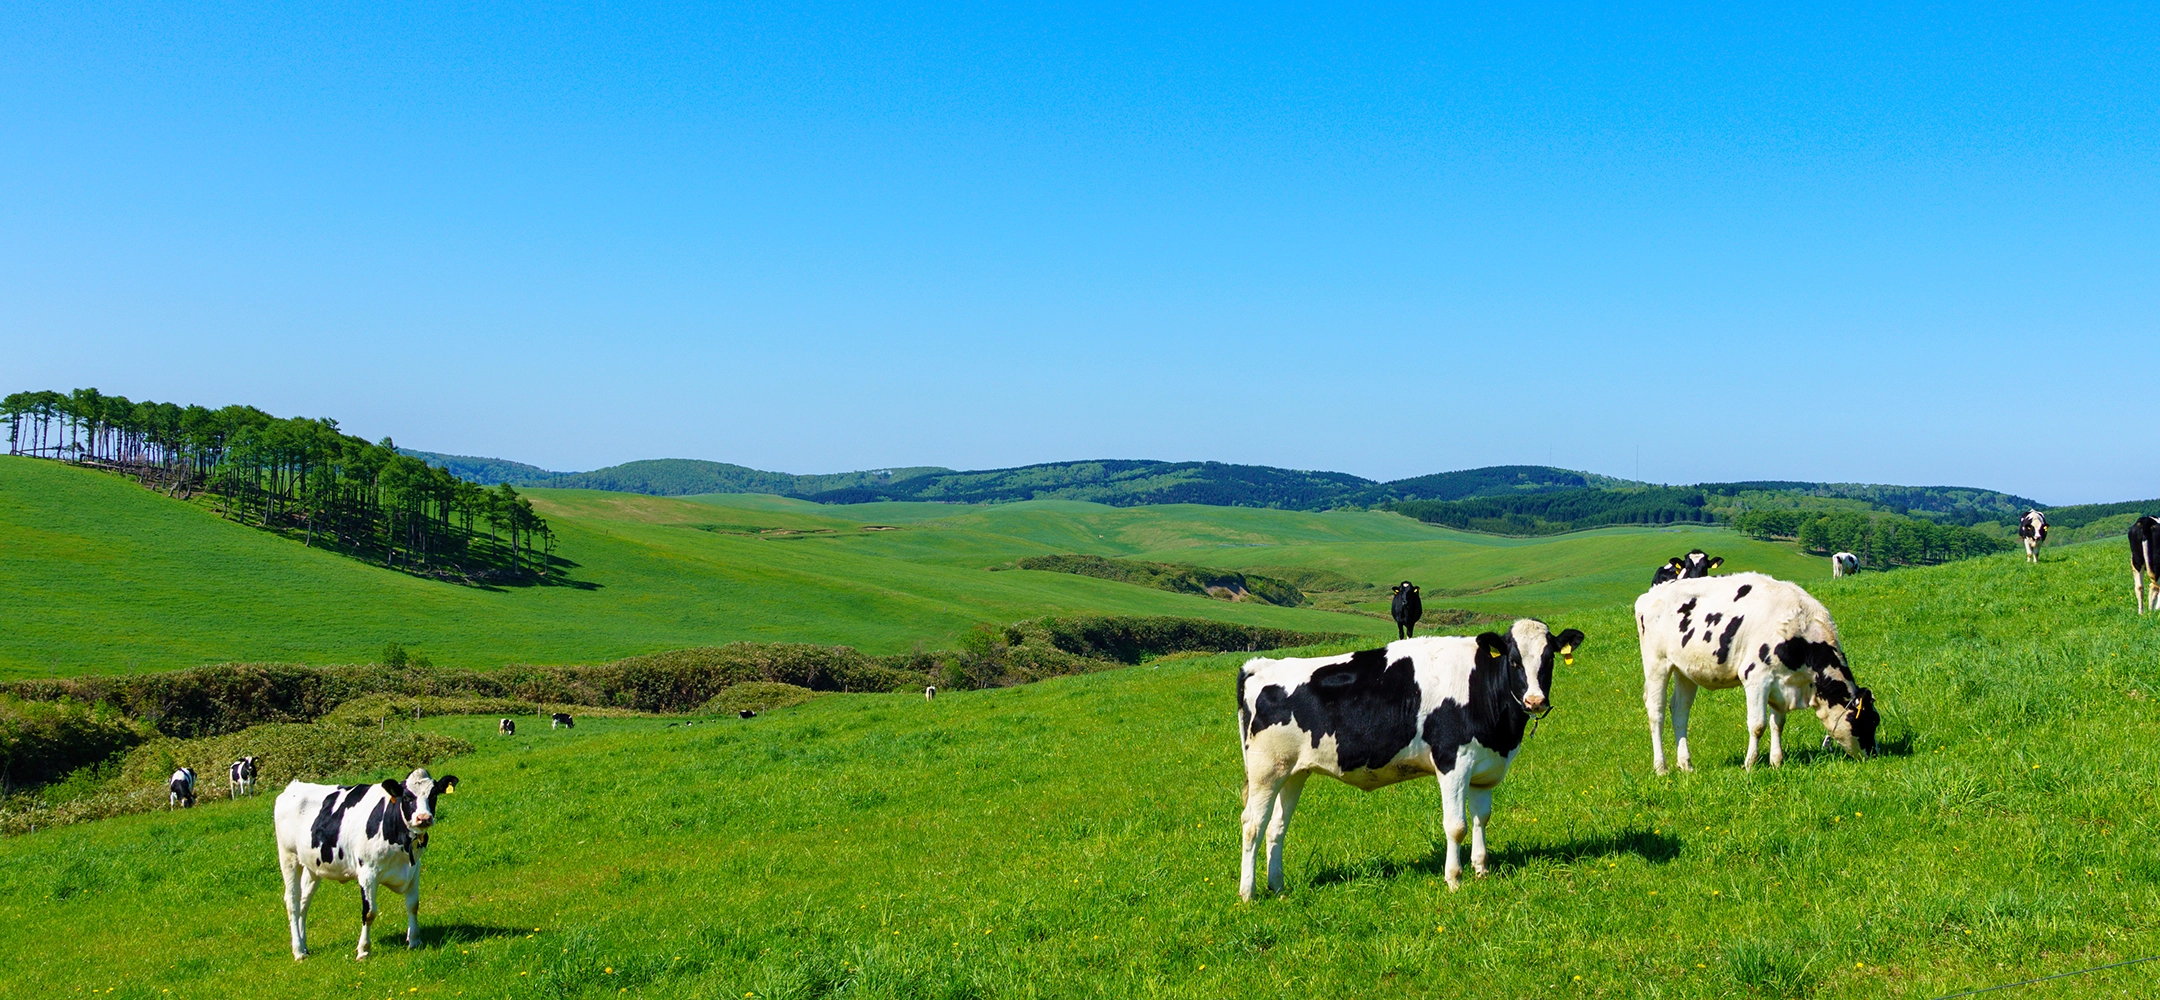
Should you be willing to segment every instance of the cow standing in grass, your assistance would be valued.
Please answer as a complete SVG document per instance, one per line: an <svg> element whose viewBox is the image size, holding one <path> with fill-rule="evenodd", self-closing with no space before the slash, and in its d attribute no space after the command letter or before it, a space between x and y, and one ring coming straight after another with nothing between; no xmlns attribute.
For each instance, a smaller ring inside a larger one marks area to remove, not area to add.
<svg viewBox="0 0 2160 1000"><path fill-rule="evenodd" d="M1782 733L1787 712L1813 706L1829 737L1856 755L1874 750L1878 717L1870 690L1858 687L1840 646L1835 624L1824 607L1798 586L1753 572L1720 577L1676 581L1645 593L1635 603L1644 673L1644 702L1653 742L1653 766L1659 775L1667 772L1662 730L1662 710L1669 683L1678 766L1692 771L1687 735L1688 714L1698 688L1745 688L1749 739L1744 766L1753 769L1764 730L1769 729L1771 765L1783 764Z"/></svg>
<svg viewBox="0 0 2160 1000"><path fill-rule="evenodd" d="M566 713L553 713L551 720L551 729L570 728L574 728L574 720L572 716Z"/></svg>
<svg viewBox="0 0 2160 1000"><path fill-rule="evenodd" d="M192 808L196 802L196 773L191 768L182 766L173 773L169 780L168 808Z"/></svg>
<svg viewBox="0 0 2160 1000"><path fill-rule="evenodd" d="M257 756L245 756L229 765L229 784L232 798L252 794L259 774Z"/></svg>
<svg viewBox="0 0 2160 1000"><path fill-rule="evenodd" d="M2131 551L2134 602L2138 613L2142 614L2150 607L2160 610L2160 519L2144 514L2131 523L2127 533Z"/></svg>
<svg viewBox="0 0 2160 1000"><path fill-rule="evenodd" d="M2044 514L2036 509L2030 509L2020 518L2019 535L2024 547L2029 563L2037 563L2037 550L2046 539L2048 527Z"/></svg>
<svg viewBox="0 0 2160 1000"><path fill-rule="evenodd" d="M1859 564L1858 558L1854 553L1841 551L1832 555L1833 578L1839 578L1856 575Z"/></svg>
<svg viewBox="0 0 2160 1000"><path fill-rule="evenodd" d="M1403 638L1383 648L1327 657L1249 660L1238 673L1239 726L1246 776L1242 822L1240 897L1253 898L1257 851L1265 844L1269 891L1283 890L1282 861L1286 829L1308 776L1317 771L1368 791L1428 774L1438 776L1448 841L1445 877L1450 888L1460 887L1460 842L1470 832L1472 868L1481 876L1487 871L1486 829L1494 790L1521 748L1530 721L1549 712L1554 658L1570 662L1584 635L1572 628L1553 635L1543 622L1521 618L1504 635L1488 632L1476 637Z"/></svg>
<svg viewBox="0 0 2160 1000"><path fill-rule="evenodd" d="M1394 588L1391 606L1391 614L1398 627L1398 639L1412 638L1417 623L1422 616L1422 602L1418 587L1407 579Z"/></svg>
<svg viewBox="0 0 2160 1000"><path fill-rule="evenodd" d="M450 793L459 781L452 774L434 780L425 769L415 769L402 781L389 778L377 784L338 786L292 781L276 800L273 811L278 857L283 878L293 958L300 960L308 955L306 918L312 897L322 880L357 882L361 891L361 925L355 958L366 959L371 952L371 933L380 887L403 894L407 916L407 947L419 946L419 869L435 818L437 796Z"/></svg>

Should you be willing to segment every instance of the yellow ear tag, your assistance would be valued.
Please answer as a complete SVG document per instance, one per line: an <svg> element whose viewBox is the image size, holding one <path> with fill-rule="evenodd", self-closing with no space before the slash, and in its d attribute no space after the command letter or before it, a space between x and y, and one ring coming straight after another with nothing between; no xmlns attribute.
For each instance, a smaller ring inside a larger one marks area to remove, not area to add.
<svg viewBox="0 0 2160 1000"><path fill-rule="evenodd" d="M443 788L443 794L454 794L456 786L457 785L453 784Z"/></svg>
<svg viewBox="0 0 2160 1000"><path fill-rule="evenodd" d="M1564 664L1568 665L1572 665L1573 659L1573 651L1571 647L1562 647L1561 654Z"/></svg>

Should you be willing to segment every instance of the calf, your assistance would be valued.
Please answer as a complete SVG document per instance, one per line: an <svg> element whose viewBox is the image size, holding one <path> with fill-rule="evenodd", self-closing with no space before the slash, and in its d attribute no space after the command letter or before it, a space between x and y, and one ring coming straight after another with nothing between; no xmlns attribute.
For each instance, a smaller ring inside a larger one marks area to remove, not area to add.
<svg viewBox="0 0 2160 1000"><path fill-rule="evenodd" d="M1494 791L1520 749L1531 720L1548 714L1554 657L1570 663L1584 636L1575 628L1553 635L1542 621L1520 619L1504 635L1488 632L1476 637L1403 638L1382 648L1328 657L1248 660L1238 675L1239 722L1246 777L1242 823L1240 897L1250 900L1254 892L1256 857L1264 833L1270 892L1283 890L1282 858L1286 829L1308 776L1317 771L1367 791L1426 775L1438 776L1448 841L1445 875L1450 888L1460 887L1460 842L1471 832L1471 865L1480 876L1487 871L1486 829Z"/></svg>
<svg viewBox="0 0 2160 1000"><path fill-rule="evenodd" d="M1406 580L1394 588L1391 613L1398 626L1398 639L1413 637L1416 623L1422 616L1422 604L1418 586Z"/></svg>
<svg viewBox="0 0 2160 1000"><path fill-rule="evenodd" d="M182 766L173 773L169 781L168 808L192 808L196 801L195 787L196 773L190 768Z"/></svg>
<svg viewBox="0 0 2160 1000"><path fill-rule="evenodd" d="M1824 607L1797 586L1754 572L1682 581L1643 594L1635 603L1644 673L1644 701L1653 740L1653 766L1658 774L1666 773L1661 714L1668 682L1672 683L1671 707L1679 768L1692 771L1687 735L1687 716L1698 688L1745 688L1749 737L1745 766L1754 767L1766 724L1771 732L1771 765L1780 766L1784 757L1782 738L1785 714L1803 706L1813 707L1829 736L1855 755L1873 751L1879 719L1870 690L1858 687L1840 647L1835 625Z"/></svg>
<svg viewBox="0 0 2160 1000"><path fill-rule="evenodd" d="M937 694L937 689L934 684L925 688L925 695L926 701L930 700L934 700Z"/></svg>
<svg viewBox="0 0 2160 1000"><path fill-rule="evenodd" d="M258 758L254 756L244 756L229 766L229 781L232 798L252 793L258 776Z"/></svg>
<svg viewBox="0 0 2160 1000"><path fill-rule="evenodd" d="M1858 557L1852 553L1842 551L1831 555L1833 578L1840 578L1857 574L1858 567Z"/></svg>
<svg viewBox="0 0 2160 1000"><path fill-rule="evenodd" d="M499 720L498 730L500 734L507 735L515 735L516 730L515 721L504 717L504 719Z"/></svg>
<svg viewBox="0 0 2160 1000"><path fill-rule="evenodd" d="M574 720L571 715L564 713L554 713L552 716L551 729L566 728L574 728Z"/></svg>
<svg viewBox="0 0 2160 1000"><path fill-rule="evenodd" d="M2142 614L2150 607L2160 611L2160 520L2150 515L2142 515L2128 527L2128 538L2131 550L2134 601L2138 613Z"/></svg>
<svg viewBox="0 0 2160 1000"><path fill-rule="evenodd" d="M433 780L425 769L415 769L405 780L388 779L373 785L338 786L292 781L276 800L273 811L278 855L284 884L293 957L297 960L307 957L306 920L310 902L321 881L359 882L362 920L355 958L369 957L379 886L404 894L409 948L419 946L419 868L435 818L437 795L450 793L459 781L454 775Z"/></svg>
<svg viewBox="0 0 2160 1000"><path fill-rule="evenodd" d="M2045 540L2048 528L2044 514L2036 509L2029 509L2020 519L2019 534L2024 546L2029 563L2037 563L2037 549Z"/></svg>

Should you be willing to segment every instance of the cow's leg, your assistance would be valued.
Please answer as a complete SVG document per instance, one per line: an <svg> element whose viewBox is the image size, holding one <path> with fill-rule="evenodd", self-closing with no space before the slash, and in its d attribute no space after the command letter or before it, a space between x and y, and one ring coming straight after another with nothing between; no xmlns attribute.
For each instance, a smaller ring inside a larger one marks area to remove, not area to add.
<svg viewBox="0 0 2160 1000"><path fill-rule="evenodd" d="M404 896L407 919L407 948L414 949L420 947L421 938L418 917L420 898L419 879L417 871L413 871L404 891Z"/></svg>
<svg viewBox="0 0 2160 1000"><path fill-rule="evenodd" d="M1670 672L1662 663L1646 663L1644 679L1644 705L1647 715L1653 754L1653 767L1656 774L1663 775L1668 772L1663 742L1663 713Z"/></svg>
<svg viewBox="0 0 2160 1000"><path fill-rule="evenodd" d="M2132 571L2134 603L2138 614L2142 615L2147 609L2147 600L2145 594L2145 582L2146 574L2141 570L2134 567ZM2156 591L2160 591L2160 587L2155 587Z"/></svg>
<svg viewBox="0 0 2160 1000"><path fill-rule="evenodd" d="M1256 773L1252 765L1248 762L1248 777L1245 793L1241 827L1242 841L1239 895L1242 900L1253 899L1255 876L1255 852L1262 847L1262 838L1269 823L1278 790L1286 777L1270 765L1262 765L1262 770Z"/></svg>
<svg viewBox="0 0 2160 1000"><path fill-rule="evenodd" d="M279 860L285 888L285 899L293 958L298 961L308 955L306 940L306 914L318 881L303 865L296 854L281 850Z"/></svg>
<svg viewBox="0 0 2160 1000"><path fill-rule="evenodd" d="M1689 772L1693 771L1688 740L1689 714L1699 686L1683 673L1675 671L1672 678L1673 688L1671 703L1672 725L1674 731L1676 764L1680 770Z"/></svg>
<svg viewBox="0 0 2160 1000"><path fill-rule="evenodd" d="M1785 755L1782 743L1782 735L1786 720L1787 712L1773 708L1769 714L1770 730L1770 762L1773 767L1781 767Z"/></svg>
<svg viewBox="0 0 2160 1000"><path fill-rule="evenodd" d="M1447 841L1444 873L1446 882L1451 890L1459 889L1461 871L1460 848L1468 827L1466 816L1470 762L1468 753L1461 752L1450 772L1438 775L1443 801L1443 824Z"/></svg>
<svg viewBox="0 0 2160 1000"><path fill-rule="evenodd" d="M1309 773L1302 772L1290 775L1283 781L1277 794L1272 817L1267 827L1267 862L1268 884L1271 893L1284 893L1283 857L1286 830Z"/></svg>
<svg viewBox="0 0 2160 1000"><path fill-rule="evenodd" d="M1468 805L1471 822L1471 863L1473 871L1481 878L1488 873L1487 860L1487 824L1491 813L1493 788L1469 788Z"/></svg>
<svg viewBox="0 0 2160 1000"><path fill-rule="evenodd" d="M373 869L363 868L358 873L358 883L361 893L361 924L356 951L356 959L367 959L371 952L371 935L372 925L377 913L376 899L379 889L379 872Z"/></svg>
<svg viewBox="0 0 2160 1000"><path fill-rule="evenodd" d="M1744 761L1744 767L1751 770L1757 761L1760 751L1761 739L1767 727L1768 701L1768 684L1749 684L1745 689L1749 738L1748 746Z"/></svg>

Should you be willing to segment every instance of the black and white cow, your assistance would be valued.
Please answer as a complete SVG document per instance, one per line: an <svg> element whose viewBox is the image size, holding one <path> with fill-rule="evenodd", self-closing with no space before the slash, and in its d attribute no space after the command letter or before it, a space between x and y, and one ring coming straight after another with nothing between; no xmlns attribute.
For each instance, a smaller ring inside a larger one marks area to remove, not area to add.
<svg viewBox="0 0 2160 1000"><path fill-rule="evenodd" d="M1741 573L1723 577L1683 580L1646 592L1635 603L1644 673L1644 701L1653 742L1653 766L1658 774L1666 773L1661 714L1669 681L1672 685L1671 704L1679 768L1692 771L1687 735L1688 714L1698 688L1745 688L1749 740L1744 766L1754 767L1766 725L1771 735L1770 761L1776 767L1784 758L1782 732L1787 712L1812 706L1829 736L1856 755L1873 751L1879 718L1871 691L1857 687L1827 610L1798 586L1757 573Z"/></svg>
<svg viewBox="0 0 2160 1000"><path fill-rule="evenodd" d="M514 720L505 718L499 720L498 733L505 735L515 735L516 729Z"/></svg>
<svg viewBox="0 0 2160 1000"><path fill-rule="evenodd" d="M551 729L564 728L574 728L574 720L571 715L564 713L552 713Z"/></svg>
<svg viewBox="0 0 2160 1000"><path fill-rule="evenodd" d="M746 720L754 718L758 714L755 710L743 709L738 712L739 718Z"/></svg>
<svg viewBox="0 0 2160 1000"><path fill-rule="evenodd" d="M243 795L252 794L259 774L258 757L252 755L243 757L229 765L229 783L232 799Z"/></svg>
<svg viewBox="0 0 2160 1000"><path fill-rule="evenodd" d="M359 882L363 914L355 957L368 958L379 889L385 887L405 897L408 948L419 946L419 868L435 818L437 795L450 793L459 781L452 774L434 780L425 769L415 769L405 780L387 779L374 785L338 786L292 781L276 800L273 811L279 861L283 877L293 957L297 960L307 956L306 918L312 898L321 881Z"/></svg>
<svg viewBox="0 0 2160 1000"><path fill-rule="evenodd" d="M1672 557L1667 563L1661 566L1654 572L1652 582L1653 587L1665 583L1682 578L1686 568L1684 563L1680 557Z"/></svg>
<svg viewBox="0 0 2160 1000"><path fill-rule="evenodd" d="M1854 553L1841 551L1831 555L1833 578L1840 578L1857 574L1859 563L1858 558Z"/></svg>
<svg viewBox="0 0 2160 1000"><path fill-rule="evenodd" d="M192 808L196 802L196 773L191 768L182 766L173 773L169 781L168 808Z"/></svg>
<svg viewBox="0 0 2160 1000"><path fill-rule="evenodd" d="M1653 586L1679 579L1692 579L1706 577L1714 570L1722 566L1724 560L1720 557L1710 557L1702 549L1695 549L1683 556L1674 556L1653 575Z"/></svg>
<svg viewBox="0 0 2160 1000"><path fill-rule="evenodd" d="M1307 778L1317 771L1367 791L1429 774L1438 776L1448 841L1445 875L1451 889L1460 884L1459 849L1467 829L1471 836L1471 864L1479 875L1486 873L1486 829L1494 791L1520 749L1529 723L1549 712L1554 658L1570 662L1584 635L1572 628L1553 635L1542 621L1520 619L1504 635L1488 632L1476 637L1423 637L1397 640L1384 648L1326 657L1248 660L1238 676L1239 722L1246 777L1242 823L1240 897L1253 898L1256 856L1265 835L1269 891L1282 892L1284 834Z"/></svg>
<svg viewBox="0 0 2160 1000"><path fill-rule="evenodd" d="M2149 607L2160 611L2160 519L2149 515L2142 515L2129 526L2127 534L2131 550L2134 601L2139 614L2143 614Z"/></svg>
<svg viewBox="0 0 2160 1000"><path fill-rule="evenodd" d="M926 687L924 692L926 701L933 700L937 694L937 689L935 685L931 685Z"/></svg>
<svg viewBox="0 0 2160 1000"><path fill-rule="evenodd" d="M1419 587L1406 580L1393 589L1391 614L1398 627L1398 639L1414 637L1416 624L1422 616L1423 610Z"/></svg>
<svg viewBox="0 0 2160 1000"><path fill-rule="evenodd" d="M2029 564L2037 561L2037 549L2046 539L2048 527L2044 514L2036 509L2030 509L2020 518L2019 535L2024 546Z"/></svg>

